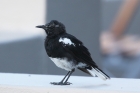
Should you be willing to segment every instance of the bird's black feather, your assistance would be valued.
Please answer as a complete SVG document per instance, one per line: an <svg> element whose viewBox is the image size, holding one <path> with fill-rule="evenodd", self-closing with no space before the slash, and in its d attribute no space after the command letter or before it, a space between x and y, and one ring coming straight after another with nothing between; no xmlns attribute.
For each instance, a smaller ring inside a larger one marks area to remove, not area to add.
<svg viewBox="0 0 140 93"><path fill-rule="evenodd" d="M90 54L88 50L83 44L82 42L75 37L69 34L66 33L60 36L62 38L67 38L71 40L75 45L66 45L62 43L61 44L64 49L65 51L66 49L66 52L70 53L76 60L77 62L81 62L93 67L97 67L97 66L93 60L92 59Z"/></svg>
<svg viewBox="0 0 140 93"><path fill-rule="evenodd" d="M45 25L36 26L36 27L44 29L47 35L46 39L45 40L45 48L47 53L50 58L57 66L61 68L69 71L68 73L61 82L57 83L52 83L55 84L60 84L64 85L71 84L67 82L67 81L71 74L74 72L75 68L77 68L82 71L93 76L95 76L95 74L105 80L110 78L109 77L107 74L106 74L100 69L98 67L94 61L92 60L90 52L88 50L81 41L74 36L67 33L66 32L65 26L62 23L55 20L52 20L51 22ZM69 75L68 76L65 82L63 82L67 75Z"/></svg>

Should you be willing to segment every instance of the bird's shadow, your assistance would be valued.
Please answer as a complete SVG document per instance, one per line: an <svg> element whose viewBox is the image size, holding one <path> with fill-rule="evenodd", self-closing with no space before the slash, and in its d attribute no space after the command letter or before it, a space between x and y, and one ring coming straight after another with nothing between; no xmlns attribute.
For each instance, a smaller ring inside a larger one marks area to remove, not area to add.
<svg viewBox="0 0 140 93"><path fill-rule="evenodd" d="M92 84L93 85L86 85L76 86L76 88L97 88L108 87L110 85L106 84L100 84L96 85Z"/></svg>

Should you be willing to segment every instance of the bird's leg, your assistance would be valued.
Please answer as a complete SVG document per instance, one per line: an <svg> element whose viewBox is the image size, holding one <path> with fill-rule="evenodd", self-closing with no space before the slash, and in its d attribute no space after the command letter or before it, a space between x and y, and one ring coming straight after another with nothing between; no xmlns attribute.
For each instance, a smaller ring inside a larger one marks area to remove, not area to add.
<svg viewBox="0 0 140 93"><path fill-rule="evenodd" d="M70 72L70 70L61 81L63 84L63 82Z"/></svg>
<svg viewBox="0 0 140 93"><path fill-rule="evenodd" d="M73 68L71 72L70 70L70 73L64 83L64 84L68 85L66 84L72 84L69 82L67 82L72 73L76 70L74 69Z"/></svg>
<svg viewBox="0 0 140 93"><path fill-rule="evenodd" d="M72 69L72 71L69 71L66 75L60 82L51 82L51 84L53 84L53 85L70 85L71 83L70 82L67 82L72 73L75 71L75 69ZM65 80L65 78L67 79ZM68 77L67 76L68 76ZM67 78L66 77L67 77ZM65 80L65 81L64 81Z"/></svg>
<svg viewBox="0 0 140 93"><path fill-rule="evenodd" d="M69 75L71 71L70 70L60 82L51 82L51 84L58 85L64 85L63 82L68 75Z"/></svg>

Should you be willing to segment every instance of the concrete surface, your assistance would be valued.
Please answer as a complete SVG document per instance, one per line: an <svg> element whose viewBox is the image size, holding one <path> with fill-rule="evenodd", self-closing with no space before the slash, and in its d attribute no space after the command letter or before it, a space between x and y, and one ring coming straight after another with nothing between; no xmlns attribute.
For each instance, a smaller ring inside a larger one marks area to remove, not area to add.
<svg viewBox="0 0 140 93"><path fill-rule="evenodd" d="M0 93L57 93L76 93L86 93L84 92L91 93L140 93L140 79L134 79L116 78L111 78L111 80L104 81L99 78L93 77L86 77L72 76L69 80L69 82L73 83L72 85L62 86L55 85L51 85L50 82L55 81L60 81L63 77L64 76L50 75L42 75L24 74L20 74L4 73L0 73Z"/></svg>

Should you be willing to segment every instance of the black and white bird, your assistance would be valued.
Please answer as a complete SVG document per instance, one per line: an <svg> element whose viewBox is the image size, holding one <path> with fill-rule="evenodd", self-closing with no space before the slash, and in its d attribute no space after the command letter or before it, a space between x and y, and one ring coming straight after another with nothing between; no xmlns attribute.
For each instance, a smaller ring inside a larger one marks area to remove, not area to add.
<svg viewBox="0 0 140 93"><path fill-rule="evenodd" d="M40 25L35 27L44 29L47 35L45 42L45 48L47 53L49 57L55 64L57 66L63 69L68 71L68 72L64 78L59 82L51 82L51 84L58 85L69 85L72 83L67 82L72 73L74 72L76 68L84 72L93 76L97 76L103 79L104 80L110 79L111 78L100 69L98 67L94 61L92 59L90 54L88 50L83 44L82 42L72 35L68 34L66 31L65 27L62 23L57 21L58 20L52 20L51 22L45 25Z"/></svg>

